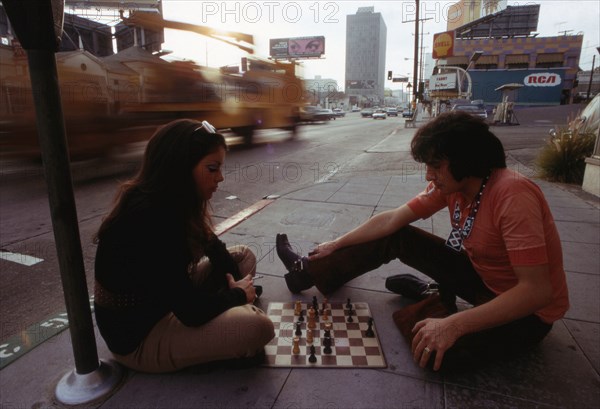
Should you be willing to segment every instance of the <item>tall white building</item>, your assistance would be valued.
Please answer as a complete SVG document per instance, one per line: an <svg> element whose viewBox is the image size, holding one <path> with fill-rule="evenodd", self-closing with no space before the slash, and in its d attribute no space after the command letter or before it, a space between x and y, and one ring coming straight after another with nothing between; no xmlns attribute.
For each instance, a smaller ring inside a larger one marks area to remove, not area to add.
<svg viewBox="0 0 600 409"><path fill-rule="evenodd" d="M387 28L381 13L375 13L374 7L359 7L357 13L353 15L347 15L346 36L345 92L349 96L351 105L376 105L382 103L384 96L386 49Z"/></svg>

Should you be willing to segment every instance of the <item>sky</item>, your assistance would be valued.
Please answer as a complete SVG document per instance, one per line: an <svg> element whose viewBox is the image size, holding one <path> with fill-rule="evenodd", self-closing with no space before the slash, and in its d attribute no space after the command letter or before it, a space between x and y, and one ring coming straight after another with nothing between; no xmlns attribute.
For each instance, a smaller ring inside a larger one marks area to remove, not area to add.
<svg viewBox="0 0 600 409"><path fill-rule="evenodd" d="M395 76L412 76L413 67L415 6L413 1L268 1L221 1L163 0L163 17L167 19L246 33L254 35L255 55L269 57L269 40L273 38L312 36L325 36L325 53L322 59L304 61L304 77L309 79L319 75L323 78L335 79L343 90L344 83L346 16L355 13L359 7L373 6L376 12L380 12L387 27L386 72L392 70ZM584 33L580 67L589 70L596 54L595 67L600 66L600 57L596 48L600 46L600 0L542 0L538 1L508 1L508 5L541 4L538 28L539 36L549 36ZM192 33L166 29L164 49L173 51L173 57L190 59L209 66L237 65L244 54L235 47ZM422 23L424 53L431 53L433 34L446 31L446 18L448 7L457 1L435 1L421 0L421 18L429 18ZM399 84L386 81L386 87L399 89Z"/></svg>

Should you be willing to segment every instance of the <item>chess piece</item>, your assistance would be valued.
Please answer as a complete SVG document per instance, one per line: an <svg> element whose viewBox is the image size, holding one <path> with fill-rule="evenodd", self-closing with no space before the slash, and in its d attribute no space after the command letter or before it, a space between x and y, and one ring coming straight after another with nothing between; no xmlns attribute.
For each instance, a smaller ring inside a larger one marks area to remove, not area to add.
<svg viewBox="0 0 600 409"><path fill-rule="evenodd" d="M301 326L301 322L297 322L296 324L296 328L295 335L297 336L301 336L302 334Z"/></svg>
<svg viewBox="0 0 600 409"><path fill-rule="evenodd" d="M310 346L310 351L309 362L312 363L316 363L317 361L315 354L315 346L313 345Z"/></svg>
<svg viewBox="0 0 600 409"><path fill-rule="evenodd" d="M311 329L315 329L316 327L315 318L315 310L311 307L308 312L308 321L307 328Z"/></svg>
<svg viewBox="0 0 600 409"><path fill-rule="evenodd" d="M328 301L327 298L324 298L322 305L322 315L325 315L327 308Z"/></svg>
<svg viewBox="0 0 600 409"><path fill-rule="evenodd" d="M328 318L328 313L327 309L324 309L323 311L323 315L322 317L323 321L328 321L329 317Z"/></svg>
<svg viewBox="0 0 600 409"><path fill-rule="evenodd" d="M307 333L306 340L308 344L312 344L314 339L313 338L313 331L311 329L307 329Z"/></svg>
<svg viewBox="0 0 600 409"><path fill-rule="evenodd" d="M347 322L352 323L354 321L352 317L354 311L353 311L351 307L352 307L350 304L350 309L348 311L348 315Z"/></svg>
<svg viewBox="0 0 600 409"><path fill-rule="evenodd" d="M299 316L298 321L303 322L304 322L304 310L301 309L300 312Z"/></svg>
<svg viewBox="0 0 600 409"><path fill-rule="evenodd" d="M300 316L302 311L302 306L300 301L298 299L295 303L295 307L294 314L296 316Z"/></svg>
<svg viewBox="0 0 600 409"><path fill-rule="evenodd" d="M323 340L323 343L324 347L323 352L326 354L331 354L332 352L331 344L332 346L331 338L326 336L325 337Z"/></svg>
<svg viewBox="0 0 600 409"><path fill-rule="evenodd" d="M331 330L332 326L331 323L326 323L325 326L324 336L323 343L324 347L325 347L323 351L325 354L331 354L332 352L331 346L332 346Z"/></svg>
<svg viewBox="0 0 600 409"><path fill-rule="evenodd" d="M319 311L317 297L315 296L313 296L313 300L312 303L313 309L317 312Z"/></svg>
<svg viewBox="0 0 600 409"><path fill-rule="evenodd" d="M293 340L293 346L292 353L296 355L298 355L300 352L299 343L299 339L298 337L294 337Z"/></svg>
<svg viewBox="0 0 600 409"><path fill-rule="evenodd" d="M365 336L371 338L375 336L372 326L373 326L373 318L371 317L369 317L368 322L368 327L365 333Z"/></svg>

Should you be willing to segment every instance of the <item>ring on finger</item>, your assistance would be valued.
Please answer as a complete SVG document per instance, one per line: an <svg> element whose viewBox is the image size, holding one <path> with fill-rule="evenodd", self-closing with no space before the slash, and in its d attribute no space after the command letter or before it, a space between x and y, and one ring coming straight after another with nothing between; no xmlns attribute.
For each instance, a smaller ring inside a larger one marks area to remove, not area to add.
<svg viewBox="0 0 600 409"><path fill-rule="evenodd" d="M429 354L431 353L431 349L429 347L425 347L423 351L423 354Z"/></svg>

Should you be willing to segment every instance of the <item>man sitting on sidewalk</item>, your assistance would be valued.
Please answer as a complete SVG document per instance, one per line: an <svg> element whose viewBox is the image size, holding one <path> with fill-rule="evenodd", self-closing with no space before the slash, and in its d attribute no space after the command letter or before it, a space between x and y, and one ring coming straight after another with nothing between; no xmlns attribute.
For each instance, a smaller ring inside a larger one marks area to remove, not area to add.
<svg viewBox="0 0 600 409"><path fill-rule="evenodd" d="M435 280L440 294L431 295L430 285L409 274L388 277L385 285L390 291L421 301L394 313L394 321L411 344L414 359L423 368L429 363L434 369L464 367L514 355L539 343L551 329L553 322L563 317L569 306L560 239L548 205L540 189L523 175L506 168L505 153L500 141L483 121L466 113L448 111L417 130L411 144L412 157L425 165L428 184L423 192L399 208L378 214L353 230L332 241L320 244L306 257L294 254L285 234L277 235L277 252L288 271L285 277L289 290L296 293L316 285L322 293L329 294L350 280L396 258ZM445 207L449 207L452 230L447 241L410 225L413 221L430 217ZM458 312L455 303L456 295L474 306Z"/></svg>

